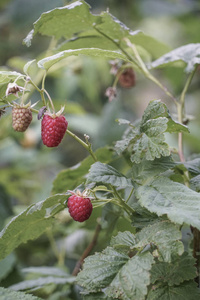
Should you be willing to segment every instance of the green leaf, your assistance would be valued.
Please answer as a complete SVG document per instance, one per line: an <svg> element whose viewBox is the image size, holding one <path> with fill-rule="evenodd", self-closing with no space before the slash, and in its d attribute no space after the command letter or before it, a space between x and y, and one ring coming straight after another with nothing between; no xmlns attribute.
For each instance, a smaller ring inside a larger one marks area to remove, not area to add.
<svg viewBox="0 0 200 300"><path fill-rule="evenodd" d="M94 292L100 291L100 289L105 287L109 285L121 267L127 262L129 258L128 256L117 251L110 247L108 247L101 253L97 253L93 255L86 258L84 263L83 270L78 274L77 278L78 284L84 287L89 291Z"/></svg>
<svg viewBox="0 0 200 300"><path fill-rule="evenodd" d="M0 84L3 84L8 83L12 80L14 80L18 77L20 76L24 76L23 74L13 71L0 71Z"/></svg>
<svg viewBox="0 0 200 300"><path fill-rule="evenodd" d="M182 165L191 173L193 174L191 175L200 175L200 158L195 158L195 159L188 161L185 162L180 164L180 168ZM178 166L179 168L179 165Z"/></svg>
<svg viewBox="0 0 200 300"><path fill-rule="evenodd" d="M20 214L12 219L0 233L0 259L2 259L10 253L17 247L22 243L24 243L31 239L34 239L41 235L54 221L53 216L60 211L64 209L64 202L66 201L67 195L60 194L62 195L55 195L50 197L43 201L37 203L30 206L24 211Z"/></svg>
<svg viewBox="0 0 200 300"><path fill-rule="evenodd" d="M144 184L145 182L150 180L150 178L157 176L157 175L173 168L177 165L176 164L173 160L171 156L169 156L165 157L157 158L152 161L148 161L145 159L142 160L140 164L133 164L132 171L132 175L135 180L140 183Z"/></svg>
<svg viewBox="0 0 200 300"><path fill-rule="evenodd" d="M2 287L0 287L0 299L3 300L14 300L12 299L19 300L40 300L43 298L39 298L31 295L26 294L22 292L17 292L10 289L6 289Z"/></svg>
<svg viewBox="0 0 200 300"><path fill-rule="evenodd" d="M131 154L131 161L136 163L140 163L144 159L152 161L156 158L165 157L170 155L169 146L165 142L165 138L164 133L167 132L171 133L174 132L188 132L187 127L172 120L170 115L167 109L166 105L159 100L155 100L150 102L144 112L141 122L136 126L129 124L130 128L124 136L123 140L116 142L115 148L118 154L120 154L127 149Z"/></svg>
<svg viewBox="0 0 200 300"><path fill-rule="evenodd" d="M165 44L148 35L141 31L138 31L137 34L135 32L128 37L132 44L139 45L142 47L152 55L152 58L157 58L169 51L170 51L170 47Z"/></svg>
<svg viewBox="0 0 200 300"><path fill-rule="evenodd" d="M190 180L190 187L197 192L200 192L200 175L198 175L194 177Z"/></svg>
<svg viewBox="0 0 200 300"><path fill-rule="evenodd" d="M180 240L182 236L178 226L169 222L170 221L164 221L160 222L157 222L154 224L144 228L141 231L135 235L136 239L136 243L134 246L134 248L140 247L144 247L149 244L153 244L157 246L159 255L159 260L163 260L167 262L170 262L172 258L172 255L175 254L181 255L183 253L184 249L182 242L178 240Z"/></svg>
<svg viewBox="0 0 200 300"><path fill-rule="evenodd" d="M136 255L129 260L121 269L116 276L110 285L105 291L107 295L116 298L114 299L135 300L143 300L147 292L147 287L150 283L150 275L149 271L151 268L154 261L153 256L148 252Z"/></svg>
<svg viewBox="0 0 200 300"><path fill-rule="evenodd" d="M86 2L82 1L76 1L72 3L63 7L56 8L47 12L43 13L40 17L34 24L34 29L28 35L24 41L28 47L29 46L33 37L37 32L43 35L51 36L55 36L56 40L62 37L69 39L76 33L82 32L91 28L93 23L98 23L99 17L92 15L89 11L90 6Z"/></svg>
<svg viewBox="0 0 200 300"><path fill-rule="evenodd" d="M35 279L23 281L19 283L15 284L9 287L12 288L14 290L24 290L28 289L41 287L45 285L52 284L59 284L63 285L67 283L74 283L76 278L74 276L62 277L46 276L48 277L42 277Z"/></svg>
<svg viewBox="0 0 200 300"><path fill-rule="evenodd" d="M184 253L181 257L177 256L173 258L171 263L163 262L159 262L153 265L152 269L151 270L151 282L154 284L159 282L168 284L170 286L178 285L184 282L184 281L194 279L196 276L195 259L191 256L190 256L186 253Z"/></svg>
<svg viewBox="0 0 200 300"><path fill-rule="evenodd" d="M117 249L127 249L129 251L131 247L134 247L136 243L136 239L134 235L130 232L128 231L124 231L126 232L118 232L117 236L113 237L112 238L110 244L112 246Z"/></svg>
<svg viewBox="0 0 200 300"><path fill-rule="evenodd" d="M114 297L109 297L104 294L106 293L100 292L96 293L92 293L85 295L83 295L83 300L102 300L100 299L108 300L112 300L113 298Z"/></svg>
<svg viewBox="0 0 200 300"><path fill-rule="evenodd" d="M200 43L191 43L193 44L188 44L180 47L168 53L167 53L152 63L151 66L152 68L161 67L170 64L174 62L181 61L185 63L186 65L186 69L185 69L188 73L192 72L197 64L200 64Z"/></svg>
<svg viewBox="0 0 200 300"><path fill-rule="evenodd" d="M117 236L113 237L111 241L111 245L118 250L126 250L128 251L139 248L143 248L149 244L153 244L157 247L159 255L159 259L162 261L169 262L171 261L173 255L176 254L180 255L183 253L184 249L182 242L178 241L181 239L182 235L179 229L179 226L171 223L168 221L163 221L161 222L157 222L149 226L144 228L135 235L127 231L118 233Z"/></svg>
<svg viewBox="0 0 200 300"><path fill-rule="evenodd" d="M95 31L97 30L92 30L90 31L86 31L86 33L82 33L77 36L63 42L58 48L59 51L62 51L70 49L92 48L97 48L107 50L111 50L115 51L119 49L118 48L117 45L113 43L113 42L97 32Z"/></svg>
<svg viewBox="0 0 200 300"><path fill-rule="evenodd" d="M124 175L111 166L98 162L97 162L93 164L90 169L87 180L88 183L93 182L107 184L111 184L116 187L128 187L128 186L132 187L133 185L131 179L129 179Z"/></svg>
<svg viewBox="0 0 200 300"><path fill-rule="evenodd" d="M98 57L103 58L116 59L120 59L126 61L128 61L127 57L123 54L122 54L118 51L105 50L96 48L85 48L81 49L71 50L66 50L58 53L49 57L46 57L38 62L38 67L47 70L56 63L70 56L85 55Z"/></svg>
<svg viewBox="0 0 200 300"><path fill-rule="evenodd" d="M142 300L147 293L147 287L150 282L150 271L151 267L154 262L153 256L148 252L139 254L129 259L128 256L117 251L110 247L108 247L101 253L97 253L94 255L87 257L84 264L83 269L78 275L77 278L78 284L86 288L86 291L93 292L99 292L102 288L108 297L113 297L118 299L119 295L121 299L133 299Z"/></svg>
<svg viewBox="0 0 200 300"><path fill-rule="evenodd" d="M154 59L170 50L167 46L153 38L139 31L132 31L121 22L109 13L107 12L103 12L99 15L94 15L90 13L89 6L85 1L75 1L74 3L45 12L41 16L34 24L34 28L24 40L25 44L30 47L31 41L34 35L38 33L49 36L53 36L57 39L64 38L68 40L60 45L60 50L84 48L97 48L109 50L119 50L119 45L124 48L128 48L126 44L123 40L124 37L128 38L134 44L141 47L150 53Z"/></svg>
<svg viewBox="0 0 200 300"><path fill-rule="evenodd" d="M148 295L147 300L173 300L199 300L200 298L200 293L195 282L193 281L189 281L181 284L177 286L172 286L164 285L157 287L153 287L151 291L150 291Z"/></svg>
<svg viewBox="0 0 200 300"><path fill-rule="evenodd" d="M22 269L22 272L25 273L30 273L46 275L56 276L60 277L64 277L68 276L68 273L64 271L63 270L56 267L50 267L44 266L46 267L30 267Z"/></svg>
<svg viewBox="0 0 200 300"><path fill-rule="evenodd" d="M159 100L152 100L154 101L150 101L146 109L142 118L142 120L141 127L146 126L148 126L147 125L149 121L161 118L166 118L168 119L166 132L173 133L178 132L182 132L189 133L187 126L185 126L177 122L173 121L169 113L167 106Z"/></svg>
<svg viewBox="0 0 200 300"><path fill-rule="evenodd" d="M13 269L16 263L16 258L14 254L12 252L10 255L5 258L1 261L0 262L0 281L5 278L6 278L6 277Z"/></svg>
<svg viewBox="0 0 200 300"><path fill-rule="evenodd" d="M152 37L147 35L142 32L138 30L134 31L131 30L124 24L111 14L107 12L102 12L100 16L102 17L101 22L97 23L98 24L93 27L105 36L112 40L123 48L127 47L123 40L125 37L129 39L131 43L142 47L146 50L154 57L158 57L163 54L169 51L169 47L158 41Z"/></svg>
<svg viewBox="0 0 200 300"><path fill-rule="evenodd" d="M141 124L141 133L137 138L136 142L134 143L133 148L134 153L131 157L131 161L136 163L140 163L144 156L147 160L154 160L155 158L159 158L162 156L169 156L170 154L169 146L164 142L165 138L164 136L164 132L166 132L167 128L167 122L168 122L167 118L156 118L158 119L153 120L155 119L150 120L145 124Z"/></svg>
<svg viewBox="0 0 200 300"><path fill-rule="evenodd" d="M185 223L193 226L200 229L200 194L179 183L171 181L169 178L164 177L160 177L156 178L148 185L141 186L137 189L136 194L140 204L145 207L151 212L155 213L159 216L163 215L167 215L170 220L178 224L182 224Z"/></svg>
<svg viewBox="0 0 200 300"><path fill-rule="evenodd" d="M94 161L92 157L88 155L88 157L83 160L83 161L72 167L67 169L62 170L57 176L53 183L53 188L52 192L53 194L62 193L66 192L68 190L72 190L79 186L82 182L86 180L85 176L88 172L90 167L93 163ZM113 153L108 147L103 147L105 148L99 148L96 152L95 150L95 154L98 160L104 162L108 162L111 160Z"/></svg>
<svg viewBox="0 0 200 300"><path fill-rule="evenodd" d="M35 59L30 61L29 61L24 65L23 70L26 75L28 75L28 72L30 67L36 60Z"/></svg>

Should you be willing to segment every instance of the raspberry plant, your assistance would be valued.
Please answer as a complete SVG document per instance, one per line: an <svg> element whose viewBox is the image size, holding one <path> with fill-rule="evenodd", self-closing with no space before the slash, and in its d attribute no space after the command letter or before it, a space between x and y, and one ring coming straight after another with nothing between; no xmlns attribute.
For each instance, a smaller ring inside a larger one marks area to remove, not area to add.
<svg viewBox="0 0 200 300"><path fill-rule="evenodd" d="M172 118L165 102L159 99L149 99L142 117L139 121L118 119L119 126L125 127L123 137L112 146L100 148L94 151L89 137L86 132L84 141L68 129L65 122L64 132L76 140L78 145L85 148L89 155L74 168L69 168L61 171L54 180L51 195L46 199L31 205L9 222L0 233L0 260L6 259L11 252L23 243L37 238L55 223L55 217L67 209L67 200L71 195L69 190L86 192L92 203L93 211L98 210L98 215L91 221L93 229L96 226L92 240L78 261L72 273L58 268L29 268L28 273L40 273L41 277L22 281L13 285L7 290L0 288L0 293L8 296L12 293L20 296L22 292L12 292L11 289L41 296L37 291L51 283L57 286L58 299L62 299L63 295L72 300L70 290L79 287L79 299L87 300L91 299L156 300L160 299L189 300L199 299L200 225L200 197L199 193L200 159L198 154L194 159L185 159L183 148L183 135L189 132L188 118L185 108L185 97L200 61L200 44L188 44L168 52L168 48L160 42L138 30L132 31L114 17L107 11L95 16L92 12L88 4L83 1L76 1L71 4L43 13L35 23L33 29L23 41L27 46L31 46L31 42L36 34L52 37L54 46L47 51L47 56L25 63L24 74L13 71L0 71L1 88L0 92L2 113L15 105L20 97L19 104L25 106L35 88L41 100L29 106L31 112L44 120L49 115L55 114L54 103L45 86L45 80L53 66L62 67L68 57L81 55L100 57L114 61L115 68L113 86L108 88L106 93L110 101L115 101L117 86L122 77L129 70L135 85L135 73L149 80L159 88L176 111L176 116ZM173 67L177 62L188 77L179 96L173 94L158 78L154 69ZM103 250L90 254L98 240L101 230L108 228L107 244ZM170 147L166 140L166 132L177 137L177 149ZM127 227L116 231L115 226L119 217ZM38 68L37 84L31 76L33 66ZM182 235L186 232L192 236L192 241L184 241ZM123 163L123 167L115 163L118 159ZM26 294L27 299L36 299L31 295ZM8 90L10 83L15 90ZM131 86L123 82L124 88Z"/></svg>

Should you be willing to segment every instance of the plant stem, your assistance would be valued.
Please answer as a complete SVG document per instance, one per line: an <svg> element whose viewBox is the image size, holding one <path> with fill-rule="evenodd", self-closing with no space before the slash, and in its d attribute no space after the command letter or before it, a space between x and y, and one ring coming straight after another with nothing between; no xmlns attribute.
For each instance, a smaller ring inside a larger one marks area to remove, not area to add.
<svg viewBox="0 0 200 300"><path fill-rule="evenodd" d="M81 139L73 133L67 129L66 132L66 133L72 137L84 147L90 154L95 162L99 161L97 159L97 158L94 153L92 149L91 144L87 143L89 144L86 143Z"/></svg>
<svg viewBox="0 0 200 300"><path fill-rule="evenodd" d="M128 202L132 195L134 190L134 189L133 187L128 197L125 202L125 203L129 203Z"/></svg>
<svg viewBox="0 0 200 300"><path fill-rule="evenodd" d="M130 217L134 212L135 214L135 210L133 209L128 205L127 204L121 197L117 191L115 187L111 186L114 194L117 198L118 199L120 204L128 214Z"/></svg>
<svg viewBox="0 0 200 300"><path fill-rule="evenodd" d="M174 96L170 93L166 87L162 85L160 81L151 74L144 63L139 54L135 45L131 43L129 39L125 38L124 40L125 40L127 44L132 50L140 67L140 69L146 78L147 77L149 79L162 89L165 93L167 95L177 104L177 101Z"/></svg>
<svg viewBox="0 0 200 300"><path fill-rule="evenodd" d="M128 214L130 216L135 212L121 197L117 191L115 187L113 187L110 183L109 185L113 193L118 200L119 204ZM88 144L84 142L78 137L73 133L67 129L66 133L70 135L72 137L84 147L90 154L96 163L98 161L93 151L92 152L91 144L88 143ZM87 138L86 141L88 141Z"/></svg>
<svg viewBox="0 0 200 300"><path fill-rule="evenodd" d="M185 96L192 80L196 70L196 67L190 75L189 75L182 92L178 103L177 104L177 109L178 119L179 123L183 123L184 116L185 102ZM181 131L178 135L178 150L180 161L183 162L185 161L183 151L183 134Z"/></svg>
<svg viewBox="0 0 200 300"><path fill-rule="evenodd" d="M128 59L130 61L133 63L140 69L140 67L135 59L127 52L125 52L127 51L122 48L124 47L121 47L120 43L117 42L110 37L106 34L105 33L100 31L95 25L94 28L94 29L103 36L108 39L116 46L118 46L116 47L122 51L122 52Z"/></svg>
<svg viewBox="0 0 200 300"><path fill-rule="evenodd" d="M48 228L46 231L50 244L56 258L57 258L59 266L63 266L64 264L64 254L63 252L59 252L59 251L56 244L54 237L52 233L52 229Z"/></svg>
<svg viewBox="0 0 200 300"><path fill-rule="evenodd" d="M97 224L92 241L91 242L85 250L82 255L78 262L77 262L75 267L72 273L73 276L76 276L79 272L81 268L85 258L88 256L94 247L96 245L99 234L101 230L101 225L99 224Z"/></svg>
<svg viewBox="0 0 200 300"><path fill-rule="evenodd" d="M44 89L45 90L41 90L44 91L47 96L52 108L53 112L54 115L55 113L55 108L52 100L48 92Z"/></svg>

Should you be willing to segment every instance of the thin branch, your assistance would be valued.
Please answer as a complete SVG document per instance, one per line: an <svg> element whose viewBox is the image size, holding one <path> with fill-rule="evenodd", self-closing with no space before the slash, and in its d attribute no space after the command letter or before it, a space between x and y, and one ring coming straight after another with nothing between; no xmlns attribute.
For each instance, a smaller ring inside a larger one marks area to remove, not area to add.
<svg viewBox="0 0 200 300"><path fill-rule="evenodd" d="M84 260L90 253L96 244L98 239L99 234L101 230L101 225L99 224L97 224L93 238L91 242L85 250L82 255L78 262L77 262L75 267L72 273L73 276L76 276L78 274L82 267Z"/></svg>

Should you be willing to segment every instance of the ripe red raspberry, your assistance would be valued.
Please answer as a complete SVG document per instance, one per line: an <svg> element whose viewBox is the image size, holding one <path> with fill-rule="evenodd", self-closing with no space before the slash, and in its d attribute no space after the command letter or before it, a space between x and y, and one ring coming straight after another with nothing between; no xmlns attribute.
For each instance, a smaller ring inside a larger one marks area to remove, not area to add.
<svg viewBox="0 0 200 300"><path fill-rule="evenodd" d="M118 80L121 87L126 88L130 88L134 86L135 86L135 81L136 79L135 74L132 68L129 68L125 69L119 77L119 80Z"/></svg>
<svg viewBox="0 0 200 300"><path fill-rule="evenodd" d="M19 132L23 132L27 129L30 124L32 120L32 113L30 109L25 107L15 106L17 107L13 107L12 112L12 126L14 130Z"/></svg>
<svg viewBox="0 0 200 300"><path fill-rule="evenodd" d="M42 120L41 127L41 133L43 144L47 146L48 147L55 147L59 145L62 140L67 129L68 123L63 115L58 116L54 116L56 117L46 114L45 114Z"/></svg>
<svg viewBox="0 0 200 300"><path fill-rule="evenodd" d="M67 207L68 205L69 212L71 216L74 220L79 222L83 222L89 218L92 212L93 208L90 198L83 197L76 194L74 194L68 198Z"/></svg>

